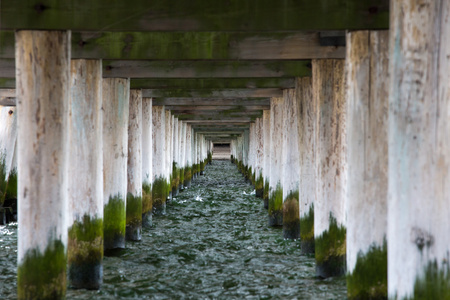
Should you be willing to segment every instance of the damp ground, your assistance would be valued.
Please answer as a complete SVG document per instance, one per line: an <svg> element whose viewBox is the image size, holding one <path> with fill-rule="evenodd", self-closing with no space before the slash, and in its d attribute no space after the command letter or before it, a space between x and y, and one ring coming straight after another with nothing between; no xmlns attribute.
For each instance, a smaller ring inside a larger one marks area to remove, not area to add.
<svg viewBox="0 0 450 300"><path fill-rule="evenodd" d="M300 241L283 240L281 229L267 227L267 212L263 207L262 200L255 197L252 186L246 182L235 166L228 161L213 161L212 165L207 165L205 175L194 179L191 187L167 204L166 215L153 217L153 228L144 229L141 242L128 242L125 249L113 257L104 257L104 283L99 291L76 290L68 289L67 299L333 299L346 299L346 287L344 278L334 278L323 280L316 278L314 257L301 255ZM6 226L0 226L0 299L16 299L17 224L10 224Z"/></svg>

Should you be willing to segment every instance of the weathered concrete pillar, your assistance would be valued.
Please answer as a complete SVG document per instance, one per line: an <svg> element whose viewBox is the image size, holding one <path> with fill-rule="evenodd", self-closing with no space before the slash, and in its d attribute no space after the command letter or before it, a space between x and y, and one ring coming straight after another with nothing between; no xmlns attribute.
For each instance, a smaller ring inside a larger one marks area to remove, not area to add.
<svg viewBox="0 0 450 300"><path fill-rule="evenodd" d="M191 186L192 174L192 139L193 133L192 135L193 130L191 126L192 125L186 124L186 155L185 153L186 159L186 165L184 175L184 187L190 188L189 187Z"/></svg>
<svg viewBox="0 0 450 300"><path fill-rule="evenodd" d="M243 169L242 171L244 175L247 180L250 180L250 176L248 174L249 164L248 166L249 156L250 136L250 131L249 129L245 129L243 135L243 145L242 143L243 150L243 154L242 161Z"/></svg>
<svg viewBox="0 0 450 300"><path fill-rule="evenodd" d="M20 231L18 238L18 272L17 277L18 299L64 298L66 293L67 202L67 136L70 66L70 44L71 34L67 31L17 31L15 35L16 45L15 50L17 107L18 117L18 135L17 139L18 153L18 224Z"/></svg>
<svg viewBox="0 0 450 300"><path fill-rule="evenodd" d="M347 122L348 175L346 200L347 232L347 278L348 298L353 299L360 299L364 298L377 299L387 298L387 219L388 159L388 85L389 81L388 70L388 44L389 36L388 31L357 31L347 33L347 54L346 59L348 115Z"/></svg>
<svg viewBox="0 0 450 300"><path fill-rule="evenodd" d="M179 176L180 174L179 181L179 189L182 190L184 189L184 175L186 164L186 123L182 121L179 121L179 129L178 133L179 141L179 157L180 167Z"/></svg>
<svg viewBox="0 0 450 300"><path fill-rule="evenodd" d="M192 154L193 164L193 168L192 172L193 178L195 178L197 177L198 167L197 157L198 147L198 134L197 134L194 129L192 135Z"/></svg>
<svg viewBox="0 0 450 300"><path fill-rule="evenodd" d="M344 207L346 166L345 151L346 132L345 128L346 122L344 88L344 60L331 60L313 60L313 97L318 106L319 114L319 129L317 145L318 191L316 200L314 204L314 226L315 244L316 272L318 276L325 277L345 275L346 251L346 235Z"/></svg>
<svg viewBox="0 0 450 300"><path fill-rule="evenodd" d="M172 167L172 194L174 197L178 196L178 190L179 186L180 176L179 171L180 173L179 151L179 142L178 138L179 134L179 125L178 118L173 118L173 126L172 124L173 129L172 144L173 145L172 150L172 162L173 160Z"/></svg>
<svg viewBox="0 0 450 300"><path fill-rule="evenodd" d="M264 164L263 169L264 185L263 198L264 204L264 208L268 209L270 184L270 180L271 152L271 134L270 136L271 128L271 121L270 117L271 115L270 110L263 110L263 129L264 143L263 148Z"/></svg>
<svg viewBox="0 0 450 300"><path fill-rule="evenodd" d="M300 120L299 123L299 145L300 167L299 199L300 213L300 229L301 251L305 254L315 254L314 239L314 204L317 194L317 165L316 161L318 125L318 107L316 102L317 98L312 95L312 81L311 77L296 78L296 96L300 104L299 109Z"/></svg>
<svg viewBox="0 0 450 300"><path fill-rule="evenodd" d="M166 147L166 130L165 128L166 124L165 117L166 119L165 106L152 106L152 116L153 138L153 146L152 144L153 152L152 165L153 175L152 194L153 212L156 214L165 214L167 191L167 184L168 182L166 168L166 155L165 151Z"/></svg>
<svg viewBox="0 0 450 300"><path fill-rule="evenodd" d="M253 185L255 184L254 179L254 162L256 157L255 156L255 144L254 139L255 127L255 123L250 123L249 132L249 143L248 158L248 162L247 173L246 175L248 179L251 183Z"/></svg>
<svg viewBox="0 0 450 300"><path fill-rule="evenodd" d="M241 172L243 172L243 149L244 151L243 144L244 138L243 133L242 135L238 137L237 142L237 155L238 167Z"/></svg>
<svg viewBox="0 0 450 300"><path fill-rule="evenodd" d="M142 90L132 89L130 92L128 134L128 154L127 177L127 191L126 214L126 239L132 241L140 241L142 237L142 168Z"/></svg>
<svg viewBox="0 0 450 300"><path fill-rule="evenodd" d="M283 133L284 115L284 99L280 97L281 98L271 98L270 103L270 137L271 141L270 156L269 192L268 210L269 214L269 226L283 226L283 197L282 176L283 168L282 161L283 149L282 145L284 132Z"/></svg>
<svg viewBox="0 0 450 300"><path fill-rule="evenodd" d="M256 151L255 149L256 155L255 182L256 197L262 198L264 190L263 168L264 160L264 154L263 149L264 145L263 122L263 118L256 118L256 128L255 135Z"/></svg>
<svg viewBox="0 0 450 300"><path fill-rule="evenodd" d="M9 207L13 201L17 199L17 154L16 156L17 148L17 114L16 107L0 106L0 207ZM5 211L0 211L1 221L0 219L0 224L6 221Z"/></svg>
<svg viewBox="0 0 450 300"><path fill-rule="evenodd" d="M90 60L78 59L71 61L70 94L69 106L68 139L68 200L69 206L68 223L68 257L69 285L74 288L99 289L102 282L103 236L103 172L102 135L103 131L102 104L102 60Z"/></svg>
<svg viewBox="0 0 450 300"><path fill-rule="evenodd" d="M172 171L173 167L172 162L172 140L173 128L172 126L173 122L171 113L168 109L165 112L165 148L164 152L165 158L165 171L167 182L166 189L166 196L169 201L172 199Z"/></svg>
<svg viewBox="0 0 450 300"><path fill-rule="evenodd" d="M152 226L152 190L153 172L152 168L153 152L153 137L152 131L153 127L152 122L152 98L143 98L142 101L142 180L142 224L144 227L148 227Z"/></svg>
<svg viewBox="0 0 450 300"><path fill-rule="evenodd" d="M128 141L129 99L129 87L130 83L129 79L119 78L104 78L103 83L102 97L103 99L103 162L104 184L104 251L125 248L126 220L127 171Z"/></svg>
<svg viewBox="0 0 450 300"><path fill-rule="evenodd" d="M205 173L205 167L207 154L206 153L206 142L203 134L201 134L199 135L199 139L200 161L200 175L204 175Z"/></svg>
<svg viewBox="0 0 450 300"><path fill-rule="evenodd" d="M299 183L300 179L299 134L298 128L299 118L299 103L295 89L290 89L283 92L284 104L283 145L282 161L283 172L282 177L283 199L283 238L296 239L300 237L299 202Z"/></svg>
<svg viewBox="0 0 450 300"><path fill-rule="evenodd" d="M449 187L450 161L450 131L449 122L450 88L450 2L441 0L437 1L422 1L400 0L391 2L389 71L390 77L389 104L389 160L388 243L388 296L393 299L446 299L450 297L450 269L449 265L450 241L450 191Z"/></svg>

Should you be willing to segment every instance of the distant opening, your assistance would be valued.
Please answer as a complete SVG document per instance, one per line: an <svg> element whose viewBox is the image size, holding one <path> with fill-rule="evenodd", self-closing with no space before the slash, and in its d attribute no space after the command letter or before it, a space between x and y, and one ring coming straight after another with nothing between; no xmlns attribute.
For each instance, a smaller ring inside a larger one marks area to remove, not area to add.
<svg viewBox="0 0 450 300"><path fill-rule="evenodd" d="M215 160L229 160L230 158L231 152L230 147L230 143L214 143L213 146L213 154L212 159Z"/></svg>

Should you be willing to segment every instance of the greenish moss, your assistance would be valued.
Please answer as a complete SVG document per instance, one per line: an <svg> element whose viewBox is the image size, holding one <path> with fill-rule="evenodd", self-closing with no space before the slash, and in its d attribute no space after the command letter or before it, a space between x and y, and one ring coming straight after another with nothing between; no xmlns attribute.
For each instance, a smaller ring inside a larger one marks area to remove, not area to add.
<svg viewBox="0 0 450 300"><path fill-rule="evenodd" d="M181 184L179 185L184 184L185 170L184 168L180 168L179 173L179 182Z"/></svg>
<svg viewBox="0 0 450 300"><path fill-rule="evenodd" d="M49 242L43 254L38 248L30 249L26 252L23 260L19 262L17 275L18 299L60 299L65 298L66 290L66 267L67 263L66 250L61 240L53 240Z"/></svg>
<svg viewBox="0 0 450 300"><path fill-rule="evenodd" d="M424 300L433 299L437 299L450 300L450 268L448 264L448 257L441 268L439 267L437 262L433 261L429 262L424 271L424 275L416 278L414 285L414 291L413 296L405 299Z"/></svg>
<svg viewBox="0 0 450 300"><path fill-rule="evenodd" d="M347 273L347 283L348 299L387 299L387 269L388 265L387 258L387 242L385 238L382 246L373 245L369 248L368 252L363 254L362 252L358 253L357 261L354 269L352 273ZM440 297L425 298L428 299L444 299Z"/></svg>
<svg viewBox="0 0 450 300"><path fill-rule="evenodd" d="M15 87L15 78L0 78L0 88L5 89L14 89Z"/></svg>
<svg viewBox="0 0 450 300"><path fill-rule="evenodd" d="M167 190L167 182L165 178L161 176L154 180L152 187L152 191L153 209L157 210L161 209L166 201L167 195L168 195Z"/></svg>
<svg viewBox="0 0 450 300"><path fill-rule="evenodd" d="M108 203L104 207L104 218L103 222L104 240L104 249L124 248L125 244L126 222L126 202L122 195L116 195L111 197L110 195Z"/></svg>
<svg viewBox="0 0 450 300"><path fill-rule="evenodd" d="M256 197L262 198L263 197L264 189L264 181L261 173L260 173L255 182Z"/></svg>
<svg viewBox="0 0 450 300"><path fill-rule="evenodd" d="M135 196L130 193L127 193L126 214L126 226L140 226L142 223L142 197L140 196Z"/></svg>
<svg viewBox="0 0 450 300"><path fill-rule="evenodd" d="M346 248L346 228L342 225L338 225L336 220L330 211L329 221L330 221L329 229L321 234L320 236L315 238L315 247L316 269L318 275L325 278L333 276L345 275L345 268L346 260L345 262Z"/></svg>
<svg viewBox="0 0 450 300"><path fill-rule="evenodd" d="M144 214L151 213L152 209L152 185L148 183L143 183L142 188L142 213Z"/></svg>
<svg viewBox="0 0 450 300"><path fill-rule="evenodd" d="M283 202L283 234L284 238L293 239L298 239L300 236L300 231L299 208L299 192L298 190L292 191L288 194Z"/></svg>
<svg viewBox="0 0 450 300"><path fill-rule="evenodd" d="M312 204L309 209L308 213L302 217L300 217L300 237L301 241L302 253L307 254L311 254L315 253L314 230L314 205Z"/></svg>
<svg viewBox="0 0 450 300"><path fill-rule="evenodd" d="M12 169L10 172L7 182L6 191L4 199L17 199L17 171L16 169Z"/></svg>
<svg viewBox="0 0 450 300"><path fill-rule="evenodd" d="M263 199L268 200L269 198L269 187L270 187L269 183L269 179L267 177L264 182L264 186Z"/></svg>
<svg viewBox="0 0 450 300"><path fill-rule="evenodd" d="M100 218L92 217L86 214L79 221L75 221L68 231L68 261L69 265L74 264L94 263L102 261L103 255L103 220Z"/></svg>
<svg viewBox="0 0 450 300"><path fill-rule="evenodd" d="M269 226L282 226L283 224L283 190L281 184L278 182L274 191L271 191L269 198L268 206L269 220Z"/></svg>
<svg viewBox="0 0 450 300"><path fill-rule="evenodd" d="M180 182L180 171L178 167L176 162L173 162L172 171L171 189L175 189L179 186Z"/></svg>
<svg viewBox="0 0 450 300"><path fill-rule="evenodd" d="M184 172L184 177L185 181L190 181L192 178L192 167L189 166L185 168L184 170L185 174Z"/></svg>
<svg viewBox="0 0 450 300"><path fill-rule="evenodd" d="M253 173L251 165L250 167L249 165L246 169L246 177L252 184L254 183L252 177L253 179Z"/></svg>
<svg viewBox="0 0 450 300"><path fill-rule="evenodd" d="M207 159L208 163L211 163L212 161L212 152L209 151L207 155Z"/></svg>
<svg viewBox="0 0 450 300"><path fill-rule="evenodd" d="M7 188L7 179L6 168L5 157L4 155L0 155L0 206L2 206L4 202Z"/></svg>
<svg viewBox="0 0 450 300"><path fill-rule="evenodd" d="M204 171L205 167L205 162L203 161L201 161L199 167L199 172Z"/></svg>

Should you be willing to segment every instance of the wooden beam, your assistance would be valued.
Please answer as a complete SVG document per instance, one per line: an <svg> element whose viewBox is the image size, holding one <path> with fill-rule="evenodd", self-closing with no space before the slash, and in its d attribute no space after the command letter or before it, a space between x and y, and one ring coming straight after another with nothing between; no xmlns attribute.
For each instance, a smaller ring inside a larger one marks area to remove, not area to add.
<svg viewBox="0 0 450 300"><path fill-rule="evenodd" d="M16 106L16 98L14 97L4 97L0 96L0 106Z"/></svg>
<svg viewBox="0 0 450 300"><path fill-rule="evenodd" d="M16 93L15 89L0 89L0 97L16 97Z"/></svg>
<svg viewBox="0 0 450 300"><path fill-rule="evenodd" d="M2 0L0 8L0 28L9 30L26 29L34 30L45 29L59 30L63 29L95 31L218 31L255 31L328 30L361 29L387 29L389 20L389 0L347 0L322 2L315 0L289 1L255 0L210 1L202 0L175 0L171 1L161 0L148 1L144 0L111 1L103 0L94 1L90 0L80 0L75 2L67 0L58 1L54 0L28 1Z"/></svg>
<svg viewBox="0 0 450 300"><path fill-rule="evenodd" d="M157 106L164 105L169 106L182 105L199 106L203 105L210 106L218 106L227 105L231 106L240 105L270 105L270 98L224 98L220 99L202 98L154 98L153 101L153 105Z"/></svg>
<svg viewBox="0 0 450 300"><path fill-rule="evenodd" d="M266 32L254 33L232 32L213 32L72 32L71 58L76 58L117 60L118 59L141 60L261 60L331 58L345 58L345 46L321 46L320 32ZM0 44L0 58L14 58L14 32L3 31L0 36L3 40Z"/></svg>
<svg viewBox="0 0 450 300"><path fill-rule="evenodd" d="M276 88L266 89L224 89L220 90L208 89L196 90L154 89L143 89L142 92L143 97L154 97L158 98L179 97L183 97L190 98L188 97L199 98L250 98L273 97L283 97L283 90Z"/></svg>
<svg viewBox="0 0 450 300"><path fill-rule="evenodd" d="M300 77L311 76L311 60L255 61L152 61L120 60L103 60L103 77L156 78L240 78L291 77ZM15 78L15 63L14 59L0 59L0 78Z"/></svg>
<svg viewBox="0 0 450 300"><path fill-rule="evenodd" d="M199 116L208 119L221 119L225 116L225 119L230 118L250 117L254 118L258 117L262 115L262 111L236 111L232 110L228 111L207 111L189 110L184 111L172 111L172 115L179 117L185 117L188 119L191 117Z"/></svg>
<svg viewBox="0 0 450 300"><path fill-rule="evenodd" d="M172 105L168 106L165 106L166 110L170 110L174 113L192 110L199 111L205 111L203 112L212 111L221 111L219 112L228 111L258 111L268 109L270 109L270 105L253 105L249 106L243 105L235 105L237 106L225 105L218 106L210 105L197 105L193 106L187 105Z"/></svg>
<svg viewBox="0 0 450 300"><path fill-rule="evenodd" d="M253 88L281 88L286 89L295 87L295 82L294 78L270 77L268 78L194 78L186 78L153 79L149 78L141 79L132 79L130 85L131 88L140 89L223 89L227 88L230 89ZM2 84L2 80L0 78L0 85Z"/></svg>
<svg viewBox="0 0 450 300"><path fill-rule="evenodd" d="M196 123L198 124L193 124L191 125L194 130L203 131L213 130L217 131L238 130L242 130L249 129L249 124L247 123L237 123L231 124L233 123L225 124L222 123L220 124L205 123L205 124L200 123Z"/></svg>
<svg viewBox="0 0 450 300"><path fill-rule="evenodd" d="M194 129L207 128L246 128L248 129L251 122L247 121L231 120L192 120L188 121L185 122L188 122Z"/></svg>
<svg viewBox="0 0 450 300"><path fill-rule="evenodd" d="M185 121L188 123L201 121L202 123L209 122L214 124L215 123L217 124L222 122L229 123L227 122L242 123L249 123L253 121L255 117L243 116L239 117L229 116L225 116L220 118L216 117L214 118L210 116L191 116L183 115L185 116L180 116L179 120Z"/></svg>

